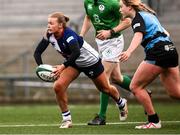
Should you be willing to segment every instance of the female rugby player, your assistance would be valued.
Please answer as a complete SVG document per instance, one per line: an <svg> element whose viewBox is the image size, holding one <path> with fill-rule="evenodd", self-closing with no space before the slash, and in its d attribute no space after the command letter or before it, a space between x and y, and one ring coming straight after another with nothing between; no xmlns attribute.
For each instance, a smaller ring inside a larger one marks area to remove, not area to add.
<svg viewBox="0 0 180 135"><path fill-rule="evenodd" d="M71 82L77 78L81 72L85 73L88 77L92 79L98 90L106 93L114 99L118 105L120 110L124 109L126 101L126 99L120 97L118 90L113 86L109 82L107 78L102 64L97 51L96 51L81 37L68 27L67 28L66 24L70 19L59 12L56 12L49 15L48 20L48 26L47 31L45 35L38 45L34 53L34 56L37 64L39 65L43 63L42 60L41 55L45 50L50 43L66 60L63 64L57 65L54 74L58 78L54 83L53 88L56 94L57 102L62 112L62 117L63 119L60 128L67 128L72 127L72 123L71 116L70 112L68 108L68 102L67 89Z"/></svg>
<svg viewBox="0 0 180 135"><path fill-rule="evenodd" d="M154 11L148 7L139 0L122 0L121 8L121 12L124 17L128 17L132 18L132 27L134 32L134 36L128 49L120 54L120 61L126 61L140 44L144 47L145 54L146 56L137 69L133 77L131 82L130 87L138 101L142 104L146 111L148 115L148 123L134 127L140 129L161 128L161 122L156 112L155 111L150 98L144 88L153 81L156 77L160 76L161 81L170 96L174 98L180 99L180 78L178 62L178 54L176 49L173 43L170 38L168 33L161 25L156 16Z"/></svg>

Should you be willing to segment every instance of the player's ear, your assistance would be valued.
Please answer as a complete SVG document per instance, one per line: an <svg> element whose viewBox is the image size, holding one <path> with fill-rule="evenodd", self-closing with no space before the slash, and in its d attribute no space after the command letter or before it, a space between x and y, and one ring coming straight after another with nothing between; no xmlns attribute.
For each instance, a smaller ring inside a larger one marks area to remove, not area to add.
<svg viewBox="0 0 180 135"><path fill-rule="evenodd" d="M63 28L63 24L61 22L58 26L59 28Z"/></svg>

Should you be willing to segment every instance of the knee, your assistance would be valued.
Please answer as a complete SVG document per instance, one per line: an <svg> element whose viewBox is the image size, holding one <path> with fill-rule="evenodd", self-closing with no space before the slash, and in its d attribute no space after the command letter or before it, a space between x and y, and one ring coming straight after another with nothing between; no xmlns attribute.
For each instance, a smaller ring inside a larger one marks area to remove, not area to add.
<svg viewBox="0 0 180 135"><path fill-rule="evenodd" d="M99 91L106 93L107 94L111 93L111 92L113 88L113 86L111 85L104 87Z"/></svg>
<svg viewBox="0 0 180 135"><path fill-rule="evenodd" d="M112 83L116 84L117 82L118 84L123 82L123 77L112 76L111 79Z"/></svg>
<svg viewBox="0 0 180 135"><path fill-rule="evenodd" d="M133 83L131 83L129 87L133 94L136 95L137 91L138 93L138 88L139 86L137 84Z"/></svg>
<svg viewBox="0 0 180 135"><path fill-rule="evenodd" d="M53 88L56 94L62 91L64 86L63 85L61 82L56 81L53 86Z"/></svg>
<svg viewBox="0 0 180 135"><path fill-rule="evenodd" d="M180 92L178 93L173 93L169 94L170 97L174 99L180 100Z"/></svg>

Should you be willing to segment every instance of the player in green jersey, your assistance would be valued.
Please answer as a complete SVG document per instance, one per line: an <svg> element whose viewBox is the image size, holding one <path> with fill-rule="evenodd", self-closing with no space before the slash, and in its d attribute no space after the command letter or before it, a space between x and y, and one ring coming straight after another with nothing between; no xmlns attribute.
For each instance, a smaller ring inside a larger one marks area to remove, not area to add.
<svg viewBox="0 0 180 135"><path fill-rule="evenodd" d="M127 18L126 19L122 19L122 15L119 11L120 6L119 4L119 0L84 0L84 5L86 13L86 14L80 35L83 36L87 33L91 26L92 23L96 32L96 37L95 39L98 46L98 50L100 55L101 56L103 65L104 65L107 76L112 82L129 91L130 91L129 87L131 80L127 75L122 75L121 73L119 60L118 56L122 51L124 47L124 43L123 36L120 32L127 28L131 25L131 19ZM105 117L106 119L106 114L108 103L109 98L107 94L101 93L100 96L100 110L98 114L94 119L89 122L88 121L88 125L104 125L106 124ZM120 118L121 122L126 120L128 111L126 106L126 109L120 111ZM151 93L151 91L148 92Z"/></svg>
<svg viewBox="0 0 180 135"><path fill-rule="evenodd" d="M121 31L127 28L131 25L131 21L130 19L126 19L122 20L122 17L119 11L119 6L120 8L119 1L117 0L84 0L84 6L86 11L86 15L84 21L80 35L83 36L87 33L90 28L92 23L96 32L96 39L95 39L98 46L98 50L100 55L102 59L102 62L105 68L106 73L108 78L114 83L129 91L130 91L129 86L131 80L128 76L124 75L122 75L120 69L120 65L118 56L122 51L124 47L124 41L123 36L121 33ZM100 96L100 111L99 113L92 121L88 122L88 125L105 125L106 123L105 119L108 103L109 98L107 94L101 93ZM127 107L123 110L120 110L120 120L122 121L126 120L128 112Z"/></svg>

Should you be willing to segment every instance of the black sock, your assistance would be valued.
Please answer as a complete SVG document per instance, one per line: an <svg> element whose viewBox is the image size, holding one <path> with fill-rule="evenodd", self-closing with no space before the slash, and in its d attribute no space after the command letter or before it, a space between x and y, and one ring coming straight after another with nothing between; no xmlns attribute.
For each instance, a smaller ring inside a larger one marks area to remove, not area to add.
<svg viewBox="0 0 180 135"><path fill-rule="evenodd" d="M149 122L158 123L159 122L159 118L157 114L156 113L152 115L148 115L148 120Z"/></svg>

